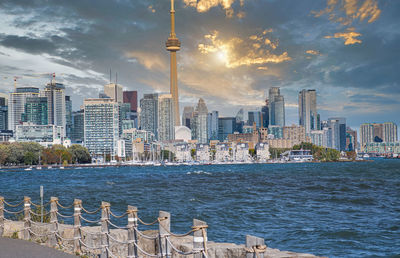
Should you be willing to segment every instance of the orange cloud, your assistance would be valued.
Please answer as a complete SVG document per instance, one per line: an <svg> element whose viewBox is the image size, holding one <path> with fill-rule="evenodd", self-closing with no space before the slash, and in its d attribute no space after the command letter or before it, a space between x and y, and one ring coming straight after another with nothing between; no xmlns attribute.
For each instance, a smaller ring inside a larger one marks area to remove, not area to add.
<svg viewBox="0 0 400 258"><path fill-rule="evenodd" d="M340 23L345 26L350 25L356 20L363 21L368 18L368 23L372 23L378 19L381 13L381 11L378 6L378 0L344 0L340 1L336 0L327 0L327 6L325 9L318 12L312 11L316 18L326 14L331 21Z"/></svg>
<svg viewBox="0 0 400 258"><path fill-rule="evenodd" d="M199 12L206 12L210 10L210 9L214 7L221 6L225 11L227 17L233 17L234 13L234 11L232 7L233 3L237 0L183 0L186 6L194 7ZM243 18L246 14L242 11L240 11L237 15L238 18ZM240 0L239 3L242 8L244 4L244 0Z"/></svg>
<svg viewBox="0 0 400 258"><path fill-rule="evenodd" d="M162 71L168 69L169 66L159 55L152 52L138 51L133 51L125 53L125 57L135 60L150 70L160 70Z"/></svg>
<svg viewBox="0 0 400 258"><path fill-rule="evenodd" d="M281 54L275 54L270 51L277 49L278 43L274 43L263 35L251 35L246 40L236 37L226 40L220 39L218 31L213 31L212 33L204 36L208 43L208 44L202 43L198 45L198 49L202 54L217 53L221 58L227 68L235 68L241 66L248 66L257 65L262 66L269 63L279 63L291 60L291 59L286 51Z"/></svg>
<svg viewBox="0 0 400 258"><path fill-rule="evenodd" d="M307 50L306 53L312 55L321 55L319 51L315 50Z"/></svg>
<svg viewBox="0 0 400 258"><path fill-rule="evenodd" d="M346 31L348 32L336 33L332 36L325 36L325 38L341 38L345 39L344 45L350 45L358 43L360 44L363 42L360 40L356 38L362 35L361 34L357 32L351 31Z"/></svg>

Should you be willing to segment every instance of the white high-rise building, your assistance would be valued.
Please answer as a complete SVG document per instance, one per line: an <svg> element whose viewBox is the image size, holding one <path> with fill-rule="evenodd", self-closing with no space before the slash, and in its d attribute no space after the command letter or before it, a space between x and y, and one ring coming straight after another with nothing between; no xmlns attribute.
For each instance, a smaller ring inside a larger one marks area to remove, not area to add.
<svg viewBox="0 0 400 258"><path fill-rule="evenodd" d="M119 103L123 103L123 87L120 85L114 83L110 83L104 86L104 94Z"/></svg>
<svg viewBox="0 0 400 258"><path fill-rule="evenodd" d="M18 87L20 88L16 88L16 91L11 93L10 94L8 102L8 129L14 131L15 133L16 129L16 126L22 123L21 118L21 113L22 115L25 111L26 98L30 97L38 97L39 95L39 89L34 87Z"/></svg>
<svg viewBox="0 0 400 258"><path fill-rule="evenodd" d="M173 102L172 95L170 94L163 94L165 95L160 95L158 99L158 140L161 141L165 141L174 140L175 138L175 127L174 129L175 122L174 124Z"/></svg>
<svg viewBox="0 0 400 258"><path fill-rule="evenodd" d="M316 99L316 91L314 90L303 90L299 92L299 104L299 125L300 125L304 126L306 133L306 134L310 134L312 130L319 130Z"/></svg>
<svg viewBox="0 0 400 258"><path fill-rule="evenodd" d="M197 142L199 143L203 143L203 144L208 142L208 110L206 105L203 99L201 98L200 98L196 107L193 118L191 127L192 129L192 139L199 141Z"/></svg>
<svg viewBox="0 0 400 258"><path fill-rule="evenodd" d="M66 110L65 93L65 89L64 85L60 83L56 83L53 78L51 82L46 85L45 89L40 92L40 97L47 97L48 109L48 124L52 125L61 126L63 127L63 138L66 134Z"/></svg>
<svg viewBox="0 0 400 258"><path fill-rule="evenodd" d="M119 130L119 104L112 99L101 98L103 99L88 99L84 100L84 144L92 155L97 156L109 155L113 156L117 155L118 150Z"/></svg>

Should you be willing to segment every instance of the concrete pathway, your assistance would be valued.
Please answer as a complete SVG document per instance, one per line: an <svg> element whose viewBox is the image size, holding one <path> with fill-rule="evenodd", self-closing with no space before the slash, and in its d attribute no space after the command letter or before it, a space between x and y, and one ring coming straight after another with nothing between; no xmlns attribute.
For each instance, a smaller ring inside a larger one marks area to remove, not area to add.
<svg viewBox="0 0 400 258"><path fill-rule="evenodd" d="M0 237L0 258L45 258L49 257L54 258L73 258L78 256L70 255L58 250L40 245L36 243L17 239L5 238Z"/></svg>

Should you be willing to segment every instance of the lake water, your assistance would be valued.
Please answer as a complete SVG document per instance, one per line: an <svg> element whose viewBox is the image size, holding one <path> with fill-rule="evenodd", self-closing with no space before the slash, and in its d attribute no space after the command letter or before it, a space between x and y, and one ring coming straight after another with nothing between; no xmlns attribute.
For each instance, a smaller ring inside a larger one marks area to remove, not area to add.
<svg viewBox="0 0 400 258"><path fill-rule="evenodd" d="M304 252L333 257L364 257L369 256L400 257L400 160L375 160L374 162L346 163L224 165L196 166L87 168L80 169L16 171L2 170L0 174L0 195L5 197L6 201L16 203L22 199L24 195L30 196L35 203L39 202L39 186L43 184L45 192L45 203L52 196L58 196L62 205L70 205L74 198L82 199L85 209L93 210L99 206L101 201L109 201L114 213L124 213L128 204L139 207L139 215L143 220L152 221L157 217L159 210L170 211L172 232L183 233L190 229L193 217L203 220L209 224L208 236L210 241L244 243L246 234L263 237L269 247L298 252ZM115 222L123 225L127 219ZM67 215L73 211L60 211Z"/></svg>

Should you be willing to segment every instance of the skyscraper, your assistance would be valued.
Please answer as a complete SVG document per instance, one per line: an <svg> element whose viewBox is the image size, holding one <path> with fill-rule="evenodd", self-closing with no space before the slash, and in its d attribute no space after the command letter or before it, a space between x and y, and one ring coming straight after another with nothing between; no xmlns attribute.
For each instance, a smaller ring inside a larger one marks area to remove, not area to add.
<svg viewBox="0 0 400 258"><path fill-rule="evenodd" d="M140 117L140 128L143 130L149 131L153 133L157 139L158 137L158 94L154 93L156 94L144 94L144 96L140 101L140 106L141 110Z"/></svg>
<svg viewBox="0 0 400 258"><path fill-rule="evenodd" d="M256 128L260 128L261 126L261 112L259 111L249 111L248 114L248 120L247 124L250 126L253 126L254 123L256 123Z"/></svg>
<svg viewBox="0 0 400 258"><path fill-rule="evenodd" d="M261 110L262 120L261 118L262 122L262 127L267 128L269 127L269 101L267 98L265 101L265 105L261 107L263 108Z"/></svg>
<svg viewBox="0 0 400 258"><path fill-rule="evenodd" d="M109 97L113 99L114 99L114 101L119 103L123 103L123 87L120 85L113 83L109 83L104 86L104 94Z"/></svg>
<svg viewBox="0 0 400 258"><path fill-rule="evenodd" d="M199 144L200 143L207 143L208 141L208 110L206 105L203 99L201 98L200 98L196 107L193 118L191 127L192 129L192 139L197 140Z"/></svg>
<svg viewBox="0 0 400 258"><path fill-rule="evenodd" d="M178 88L177 71L177 67L176 52L180 50L181 43L176 36L175 29L175 19L174 0L171 0L171 8L170 12L171 20L171 30L170 35L166 43L166 48L170 53L170 94L172 95L173 103L174 122L175 126L180 126L179 99Z"/></svg>
<svg viewBox="0 0 400 258"><path fill-rule="evenodd" d="M66 113L66 137L70 139L71 139L72 123L72 101L70 97L71 96L65 96Z"/></svg>
<svg viewBox="0 0 400 258"><path fill-rule="evenodd" d="M397 126L395 123L391 122L386 122L384 123L365 123L360 126L360 142L362 151L363 151L365 146L367 143L378 142L395 142L398 140L397 133Z"/></svg>
<svg viewBox="0 0 400 258"><path fill-rule="evenodd" d="M344 118L329 118L328 121L328 125L331 130L331 148L341 151L345 151L346 149L346 119Z"/></svg>
<svg viewBox="0 0 400 258"><path fill-rule="evenodd" d="M123 91L123 103L130 103L131 109L130 111L133 112L137 112L137 91Z"/></svg>
<svg viewBox="0 0 400 258"><path fill-rule="evenodd" d="M236 130L236 118L234 117L220 117L218 120L218 140L222 142L226 140L227 139L229 134L233 134Z"/></svg>
<svg viewBox="0 0 400 258"><path fill-rule="evenodd" d="M219 112L217 111L212 111L212 112L208 114L208 136L209 140L218 140L218 128Z"/></svg>
<svg viewBox="0 0 400 258"><path fill-rule="evenodd" d="M304 126L306 133L306 134L310 134L312 130L318 130L321 128L318 124L317 106L316 101L316 91L314 90L303 90L299 92L298 104L299 110L299 125L300 125Z"/></svg>
<svg viewBox="0 0 400 258"><path fill-rule="evenodd" d="M28 97L27 99L26 97L25 111L22 115L21 113L21 118L22 122L30 122L36 125L47 125L48 123L48 101L46 97Z"/></svg>
<svg viewBox="0 0 400 258"><path fill-rule="evenodd" d="M175 136L174 137L175 132L173 108L173 99L171 94L163 94L165 95L160 95L158 99L158 137L159 141L165 141L174 140Z"/></svg>
<svg viewBox="0 0 400 258"><path fill-rule="evenodd" d="M182 119L182 125L187 126L185 127L191 128L191 121L193 118L194 111L194 107L190 106L185 106L183 110Z"/></svg>
<svg viewBox="0 0 400 258"><path fill-rule="evenodd" d="M72 113L72 124L71 137L71 141L76 143L80 143L84 142L84 110L82 109L83 110L76 111Z"/></svg>
<svg viewBox="0 0 400 258"><path fill-rule="evenodd" d="M8 107L6 104L6 98L2 97L0 97L0 130L8 130Z"/></svg>
<svg viewBox="0 0 400 258"><path fill-rule="evenodd" d="M47 97L48 105L48 123L53 125L62 126L64 131L63 138L66 134L66 114L65 93L65 89L64 85L60 83L56 83L54 75L52 81L46 85L45 89L40 92L40 97Z"/></svg>
<svg viewBox="0 0 400 258"><path fill-rule="evenodd" d="M278 87L273 87L269 89L269 102L270 106L269 111L269 125L278 125L282 127L285 126L285 107L284 98L280 93L280 88Z"/></svg>
<svg viewBox="0 0 400 258"><path fill-rule="evenodd" d="M107 154L113 156L115 156L117 152L117 142L119 139L119 104L112 99L88 99L84 100L84 144L92 155L97 156L102 156Z"/></svg>
<svg viewBox="0 0 400 258"><path fill-rule="evenodd" d="M16 129L16 125L21 124L22 120L21 119L21 115L25 112L25 108L26 100L29 97L38 97L39 95L39 89L34 87L18 87L20 88L16 88L16 92L10 93L10 95L8 103L8 129L14 131L14 134Z"/></svg>

